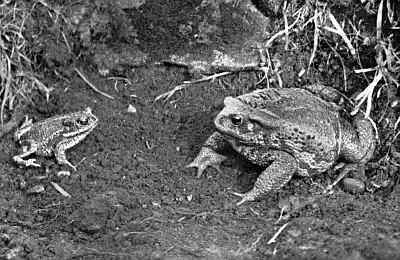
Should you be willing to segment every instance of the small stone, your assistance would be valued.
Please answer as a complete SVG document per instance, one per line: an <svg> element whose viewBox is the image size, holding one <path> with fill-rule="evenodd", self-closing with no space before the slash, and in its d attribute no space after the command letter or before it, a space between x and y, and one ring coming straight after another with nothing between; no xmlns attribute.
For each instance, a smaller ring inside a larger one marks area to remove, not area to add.
<svg viewBox="0 0 400 260"><path fill-rule="evenodd" d="M287 231L289 235L291 235L293 237L298 237L303 233L299 230L295 229L291 230L289 230Z"/></svg>
<svg viewBox="0 0 400 260"><path fill-rule="evenodd" d="M137 110L134 106L130 104L128 107L127 111L130 113L136 113L137 111Z"/></svg>
<svg viewBox="0 0 400 260"><path fill-rule="evenodd" d="M60 171L56 173L56 176L59 177L61 176L68 177L71 175L70 171Z"/></svg>
<svg viewBox="0 0 400 260"><path fill-rule="evenodd" d="M27 181L26 183L25 179L21 179L19 183L20 190L21 189L25 189L27 186Z"/></svg>
<svg viewBox="0 0 400 260"><path fill-rule="evenodd" d="M28 189L27 192L29 194L35 194L43 192L45 189L43 185L37 185L33 187Z"/></svg>
<svg viewBox="0 0 400 260"><path fill-rule="evenodd" d="M344 178L342 182L345 190L351 193L358 194L356 193L360 194L364 192L366 187L364 182L361 180L354 178Z"/></svg>

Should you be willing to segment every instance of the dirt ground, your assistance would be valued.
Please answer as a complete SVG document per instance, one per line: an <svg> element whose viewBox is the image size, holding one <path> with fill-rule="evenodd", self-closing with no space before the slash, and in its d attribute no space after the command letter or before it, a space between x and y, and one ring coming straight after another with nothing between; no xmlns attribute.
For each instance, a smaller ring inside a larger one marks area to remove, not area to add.
<svg viewBox="0 0 400 260"><path fill-rule="evenodd" d="M42 168L22 167L12 162L12 157L20 150L11 133L0 140L0 259L337 259L400 259L400 187L398 183L399 139L393 143L393 129L385 128L385 120L378 120L387 106L384 100L374 107L372 118L376 120L381 140L372 160L366 166L367 183L373 181L382 185L372 191L354 194L337 185L329 195L322 189L334 180L338 172L333 169L312 179L295 177L278 193L266 195L256 201L237 206L238 199L231 191L245 192L250 189L262 168L251 164L233 153L220 173L213 169L207 169L201 178L196 178L196 170L184 168L197 154L202 144L214 130L212 119L221 110L225 96L236 96L266 85L259 83L260 71L244 71L211 81L191 85L165 100L155 98L187 80L199 79L201 73L239 67L257 62L255 54L243 55L241 44L256 41L266 35L255 33L275 26L259 13L242 10L252 4L236 5L228 1L219 1L220 18L214 11L216 7L202 6L202 1L181 1L168 3L159 1L118 1L123 7L111 8L107 1L83 1L72 5L57 0L48 4L62 6L66 18L72 20L67 36L73 56L62 39L41 35L43 59L37 61L43 69L45 85L54 88L48 100L40 93L32 93L32 101L23 112L36 121L53 116L90 108L99 119L99 125L82 142L67 151L67 158L77 166L77 172L58 176L58 171L71 171L68 167L58 165L53 157L32 156L42 164ZM282 78L285 84L295 87L306 83L319 81L344 91L342 70L336 68L337 60L320 71L321 63L306 77L298 77L299 70L307 66L311 51L300 49L285 52L280 46L274 46L274 57L281 60ZM216 48L230 57L241 57L220 66L196 66L201 62L208 65ZM365 82L349 74L347 96L365 88ZM93 91L73 69L78 68L97 88L115 98L110 99ZM46 13L37 11L36 16L39 22L35 25L51 24ZM396 120L398 109L384 115L387 120ZM64 196L54 188L53 182L63 188L71 197ZM182 57L187 53L193 56L177 59L183 64L177 65L172 57ZM240 23L242 15L248 17L248 23ZM324 58L320 52L316 60Z"/></svg>

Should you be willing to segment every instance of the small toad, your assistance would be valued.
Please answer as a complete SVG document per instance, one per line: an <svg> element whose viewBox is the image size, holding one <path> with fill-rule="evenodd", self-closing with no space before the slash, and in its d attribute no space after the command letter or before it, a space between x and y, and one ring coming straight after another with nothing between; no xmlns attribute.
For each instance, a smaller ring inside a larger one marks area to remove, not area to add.
<svg viewBox="0 0 400 260"><path fill-rule="evenodd" d="M208 138L195 159L186 167L198 167L198 178L209 165L219 170L219 164L227 158L219 153L230 146L230 147L255 164L266 167L259 177L250 191L245 193L234 193L242 198L238 205L248 201L252 201L267 192L277 191L287 183L296 172L301 176L308 176L325 171L331 167L336 160L341 159L348 163L365 163L372 157L376 144L375 129L370 121L357 116L352 123L344 118L340 117L337 106L324 100L305 89L289 88L271 88L260 90L234 98L230 97L225 98L223 110L215 117L214 123L217 130Z"/></svg>
<svg viewBox="0 0 400 260"><path fill-rule="evenodd" d="M82 140L97 126L98 118L94 115L92 113L90 108L86 108L85 110L64 115L52 117L36 123L32 123L32 120L27 117L25 121L19 129L15 133L14 137L22 146L22 153L13 157L13 159L16 163L28 166L40 167L40 165L36 163L36 159L30 159L26 160L23 158L32 154L36 154L42 156L51 156L54 154L58 163L69 166L76 171L76 167L69 162L66 158L66 150L74 146Z"/></svg>

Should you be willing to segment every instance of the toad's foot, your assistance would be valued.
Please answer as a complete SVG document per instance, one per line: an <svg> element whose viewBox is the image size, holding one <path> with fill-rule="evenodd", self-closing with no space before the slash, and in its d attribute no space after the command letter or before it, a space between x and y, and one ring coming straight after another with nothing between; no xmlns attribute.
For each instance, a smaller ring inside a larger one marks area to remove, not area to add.
<svg viewBox="0 0 400 260"><path fill-rule="evenodd" d="M213 150L212 149L207 147L203 147L200 151L196 158L189 164L184 167L187 168L197 167L198 169L197 177L200 178L202 174L203 171L209 166L213 167L214 168L219 172L221 172L220 165L226 158L227 157L217 153Z"/></svg>
<svg viewBox="0 0 400 260"><path fill-rule="evenodd" d="M73 171L77 171L76 166L75 166L67 160L65 158L63 159L58 157L56 158L59 163L65 165L67 165L73 169Z"/></svg>
<svg viewBox="0 0 400 260"><path fill-rule="evenodd" d="M40 167L40 164L35 163L36 161L36 159L31 159L25 160L19 156L14 156L13 159L17 164L19 164L27 166Z"/></svg>
<svg viewBox="0 0 400 260"><path fill-rule="evenodd" d="M241 193L233 192L231 193L242 198L237 204L237 207L245 202L250 201L254 201L261 193L254 189L246 193Z"/></svg>

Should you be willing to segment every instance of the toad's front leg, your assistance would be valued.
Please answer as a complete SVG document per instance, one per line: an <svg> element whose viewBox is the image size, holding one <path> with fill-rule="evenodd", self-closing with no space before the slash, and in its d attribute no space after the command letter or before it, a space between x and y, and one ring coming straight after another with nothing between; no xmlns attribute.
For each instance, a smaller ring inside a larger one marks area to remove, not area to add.
<svg viewBox="0 0 400 260"><path fill-rule="evenodd" d="M261 195L271 191L279 191L283 186L287 184L294 174L298 166L297 160L293 156L288 153L281 151L274 151L274 150L266 152L262 150L252 149L251 151L253 158L257 158L257 164L263 165L260 162L261 159L263 162L273 161L261 174L256 181L254 187L249 191L245 193L232 193L235 195L242 197L242 199L236 205L240 205L247 201L252 201L256 199Z"/></svg>
<svg viewBox="0 0 400 260"><path fill-rule="evenodd" d="M41 165L36 163L36 159L29 159L27 160L23 159L23 158L35 153L38 149L38 145L30 141L29 146L24 145L22 148L22 154L14 156L12 160L18 164L24 165L28 167L28 166L41 167L39 166Z"/></svg>
<svg viewBox="0 0 400 260"><path fill-rule="evenodd" d="M70 166L74 171L77 171L76 166L75 166L66 159L66 150L71 147L70 141L68 140L64 141L63 141L57 144L54 152L55 154L56 159L59 164L66 165Z"/></svg>
<svg viewBox="0 0 400 260"><path fill-rule="evenodd" d="M219 167L222 162L226 159L226 156L221 155L219 152L230 148L231 146L223 136L219 132L214 132L206 141L196 158L192 162L186 166L186 168L197 167L198 169L197 178L201 177L203 171L209 166L210 166L216 169L220 172L221 171Z"/></svg>

